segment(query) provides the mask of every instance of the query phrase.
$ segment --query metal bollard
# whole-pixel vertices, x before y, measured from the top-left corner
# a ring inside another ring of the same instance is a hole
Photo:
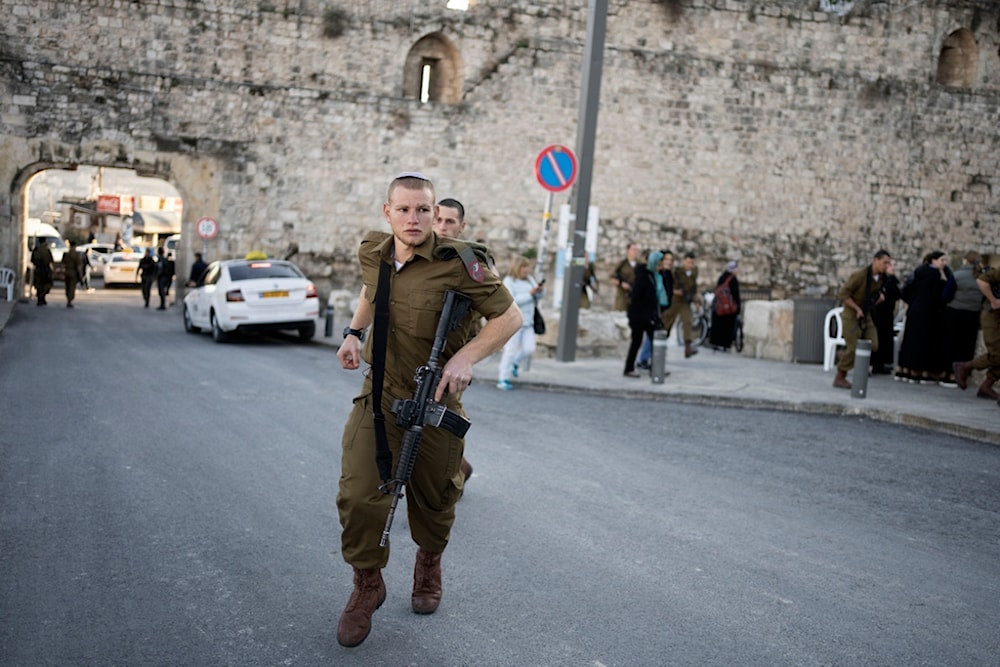
[[[852,398],[865,398],[867,394],[867,387],[869,372],[871,353],[871,341],[864,339],[859,339],[856,344],[854,370],[852,377]]]
[[[325,320],[325,330],[324,335],[327,339],[333,336],[334,316],[334,308],[328,305],[326,309]]]
[[[665,372],[665,363],[667,355],[667,335],[665,331],[661,329],[654,331],[652,343],[651,373],[652,383],[657,384],[662,384],[667,374]]]

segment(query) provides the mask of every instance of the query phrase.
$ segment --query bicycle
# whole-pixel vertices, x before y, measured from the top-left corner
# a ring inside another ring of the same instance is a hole
[[[714,311],[712,307],[714,300],[714,291],[706,291],[700,304],[696,302],[691,302],[692,322],[692,346],[703,346],[710,336]],[[742,352],[744,344],[742,317],[741,313],[737,315],[735,325],[736,329],[733,344],[737,352]],[[680,346],[684,345],[683,326],[677,326],[677,341]]]

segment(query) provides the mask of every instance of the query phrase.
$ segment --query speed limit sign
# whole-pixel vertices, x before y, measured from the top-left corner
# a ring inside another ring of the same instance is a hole
[[[212,239],[216,237],[219,231],[219,226],[217,221],[210,217],[204,217],[199,219],[196,225],[197,234],[204,240]]]

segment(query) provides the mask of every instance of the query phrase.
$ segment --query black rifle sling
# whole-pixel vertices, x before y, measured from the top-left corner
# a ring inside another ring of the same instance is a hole
[[[381,259],[375,299],[374,325],[372,334],[373,338],[372,389],[374,428],[376,441],[376,461],[381,481],[391,480],[392,456],[388,443],[385,426],[385,417],[382,411],[382,398],[389,320],[389,296],[391,277],[389,264]]]

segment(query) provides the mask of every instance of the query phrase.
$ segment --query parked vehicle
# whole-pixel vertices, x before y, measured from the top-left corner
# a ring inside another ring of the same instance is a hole
[[[139,285],[139,262],[144,254],[140,252],[112,252],[104,267],[104,286],[108,287],[115,284]]]
[[[95,243],[91,243],[78,246],[77,249],[81,254],[86,254],[90,262],[92,276],[104,276],[104,267],[114,249],[113,244]]]
[[[49,245],[53,259],[53,280],[58,281],[64,280],[65,274],[62,264],[62,258],[68,247],[61,234],[52,225],[45,223],[36,218],[27,218],[26,230],[29,258],[31,252],[41,243]]]
[[[166,258],[171,261],[176,261],[176,252],[181,236],[180,234],[175,234],[166,238],[163,244]]]
[[[318,294],[315,286],[293,262],[273,259],[249,260],[220,260],[212,263],[206,268],[204,285],[189,290],[184,299],[184,327],[191,334],[210,328],[215,342],[225,342],[236,331],[296,330],[304,341],[314,338],[319,310]]]

